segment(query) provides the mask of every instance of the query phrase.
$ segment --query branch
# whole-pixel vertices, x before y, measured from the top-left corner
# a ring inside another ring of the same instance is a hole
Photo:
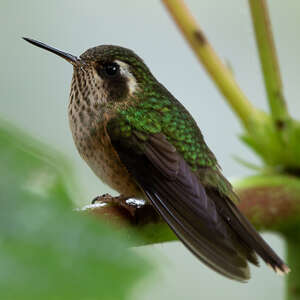
[[[80,209],[85,213],[90,214],[113,226],[118,230],[122,232],[129,242],[134,246],[139,246],[172,241],[177,239],[175,235],[163,220],[158,215],[153,206],[147,205],[135,205],[133,199],[130,199],[132,204],[131,213],[121,204],[110,204],[102,202],[101,201],[94,204],[88,205]],[[136,210],[134,214],[132,214],[132,210]]]
[[[264,230],[278,232],[282,233],[291,228],[296,224],[300,222],[300,179],[295,176],[271,174],[264,174],[262,175],[256,175],[241,180],[234,183],[234,188],[241,200],[239,204],[239,208],[247,217],[258,230]]]
[[[237,114],[245,128],[249,128],[258,113],[258,111],[249,101],[238,85],[233,76],[232,73],[225,65],[218,56],[210,44],[194,18],[182,0],[162,0],[162,1],[178,26],[186,40],[187,40],[197,57],[203,65],[235,113]]]
[[[257,45],[264,78],[265,86],[273,119],[278,128],[280,129],[284,128],[286,121],[290,119],[283,94],[283,89],[280,72],[276,51],[273,38],[271,26],[266,0],[249,0],[250,7]]]
[[[236,182],[235,189],[241,200],[239,204],[239,208],[258,230],[276,231],[283,233],[291,228],[300,221],[300,179],[291,176],[281,175],[256,175]],[[159,218],[153,207],[149,205],[141,205],[136,207],[136,211],[134,215],[129,214],[127,210],[122,206],[116,205],[105,205],[97,203],[96,205],[90,205],[83,208],[83,210],[100,218],[124,231],[128,239],[132,241],[132,245],[135,246],[165,242],[178,239],[163,220]]]

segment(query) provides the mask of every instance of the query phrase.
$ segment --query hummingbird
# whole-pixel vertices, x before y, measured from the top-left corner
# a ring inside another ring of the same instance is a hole
[[[153,75],[142,59],[131,50],[119,46],[105,45],[90,48],[78,57],[61,51],[33,39],[24,38],[27,42],[56,54],[73,65],[73,73],[68,110],[69,121],[74,141],[79,153],[93,171],[101,180],[119,193],[123,199],[133,198],[142,199],[152,205],[186,247],[201,261],[215,271],[231,279],[239,281],[247,281],[250,277],[248,262],[259,266],[258,255],[277,273],[284,274],[289,272],[289,268],[263,239],[237,207],[238,198],[231,185],[222,174],[216,158],[205,142],[202,133],[191,115],[185,108]]]

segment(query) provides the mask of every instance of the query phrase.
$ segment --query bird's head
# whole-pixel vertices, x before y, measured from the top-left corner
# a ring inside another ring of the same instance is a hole
[[[74,66],[74,70],[71,93],[71,99],[73,94],[74,98],[82,97],[89,102],[96,102],[100,104],[108,103],[125,102],[132,98],[137,92],[142,92],[150,87],[156,81],[148,68],[140,57],[135,54],[132,50],[117,46],[109,45],[103,45],[91,48],[86,51],[78,57],[58,50],[45,44],[29,38],[24,38],[27,42],[51,52],[63,58]]]

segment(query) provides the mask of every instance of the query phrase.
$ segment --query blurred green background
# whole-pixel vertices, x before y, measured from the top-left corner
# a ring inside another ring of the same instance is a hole
[[[74,175],[79,183],[74,198],[78,206],[88,203],[97,195],[112,191],[100,182],[78,155],[70,133],[67,116],[68,97],[72,71],[71,66],[54,55],[33,47],[21,40],[22,36],[30,37],[76,55],[80,54],[88,48],[102,44],[115,44],[131,48],[142,57],[155,75],[190,111],[202,130],[208,144],[217,156],[226,176],[233,178],[252,173],[233,159],[233,154],[257,164],[257,158],[237,139],[241,129],[239,124],[175,27],[160,1],[117,0],[57,1],[14,1],[1,1],[0,19],[1,45],[1,94],[0,117],[5,118],[43,142],[58,150],[68,158],[74,170]],[[253,279],[246,285],[230,281],[209,270],[195,259],[179,242],[138,248],[133,251],[151,258],[156,266],[156,272],[135,287],[131,300],[170,299],[283,299],[284,279],[274,274],[264,265],[260,269],[252,268]],[[223,1],[186,0],[189,6],[218,53],[231,67],[237,80],[253,103],[262,109],[266,109],[265,94],[254,39],[247,1],[231,0]],[[300,2],[296,0],[285,1],[271,0],[269,7],[289,109],[294,117],[299,116],[300,109],[299,72],[300,61],[299,57],[300,49],[299,31],[300,25]],[[265,238],[280,255],[284,255],[284,245],[278,236],[264,234]]]

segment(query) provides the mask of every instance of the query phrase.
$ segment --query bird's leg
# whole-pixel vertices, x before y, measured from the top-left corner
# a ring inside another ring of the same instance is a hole
[[[136,211],[141,205],[138,204],[133,201],[127,202],[128,199],[132,198],[131,196],[127,196],[121,195],[114,197],[109,194],[103,194],[103,195],[95,197],[92,201],[91,203],[93,204],[98,203],[106,203],[110,205],[115,205],[120,206],[129,212],[129,213],[133,218],[135,215]]]

